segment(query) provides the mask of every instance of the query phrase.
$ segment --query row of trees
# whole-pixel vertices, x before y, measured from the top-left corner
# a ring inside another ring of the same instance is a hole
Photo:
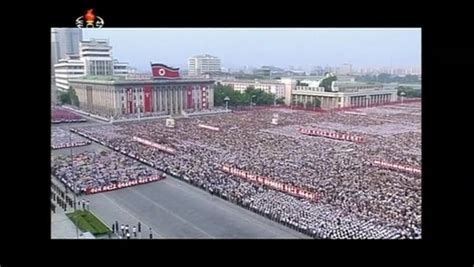
[[[227,85],[223,85],[219,83],[214,87],[214,106],[225,106],[225,97],[229,97],[229,106],[243,106],[250,105],[250,103],[254,103],[256,105],[270,105],[274,103],[275,100],[277,104],[284,104],[284,99],[283,97],[275,99],[275,94],[267,93],[262,90],[249,86],[242,94],[238,91],[233,90],[232,86]]]
[[[409,87],[401,86],[396,89],[398,90],[397,93],[399,97],[403,91],[405,93],[405,97],[410,98],[417,98],[421,97],[421,90],[414,89],[411,87]]]
[[[357,76],[355,81],[370,82],[391,83],[418,83],[419,81],[418,76],[416,75],[407,75],[402,77],[385,73],[380,73],[382,74],[374,75],[369,75]]]
[[[59,102],[63,105],[63,104],[67,104],[77,106],[79,106],[79,100],[74,89],[70,87],[66,92],[60,92],[59,90],[58,98]]]

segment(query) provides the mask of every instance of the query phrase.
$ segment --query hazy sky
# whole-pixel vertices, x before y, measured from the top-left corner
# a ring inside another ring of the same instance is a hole
[[[190,56],[206,53],[220,58],[223,67],[233,68],[246,65],[258,67],[262,65],[271,65],[280,67],[297,66],[305,68],[312,66],[338,66],[346,62],[357,68],[362,67],[421,67],[421,29],[417,28],[383,29],[358,29],[354,28],[344,29],[279,28],[271,29],[231,29],[227,28],[217,29],[208,28],[198,29],[172,28],[168,29],[128,28],[123,29],[119,28],[109,29],[84,29],[83,38],[108,38],[113,48],[112,53],[115,58],[121,61],[129,62],[132,67],[136,67],[141,70],[149,70],[149,62],[154,61],[182,68],[186,66],[187,60]]]

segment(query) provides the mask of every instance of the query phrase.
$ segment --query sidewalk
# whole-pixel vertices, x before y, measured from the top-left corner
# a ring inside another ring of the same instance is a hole
[[[78,229],[76,234],[76,227],[70,219],[66,216],[64,211],[58,207],[56,209],[56,213],[51,212],[51,239],[75,239],[83,233]]]
[[[66,213],[74,212],[74,208],[68,205],[66,211],[56,205],[56,213],[51,212],[51,239],[76,239],[77,235],[81,240],[81,234],[83,233],[79,228],[76,235],[76,227],[72,221],[66,216]],[[97,199],[96,201],[91,201],[90,211],[100,220],[109,227],[111,227],[112,223],[118,220],[122,223],[129,224],[131,227],[138,222],[135,218],[129,216],[129,214],[123,214],[115,211],[111,214],[107,213],[107,215],[114,215],[112,216],[107,216],[104,218],[94,210],[94,206],[102,206],[102,203],[97,203]],[[53,176],[51,182],[57,185],[61,190],[65,191],[65,186],[56,179]],[[138,233],[136,238],[132,237],[132,239],[144,239],[148,237],[147,232]],[[83,199],[90,199],[90,196],[81,196],[76,198],[76,202]],[[109,239],[109,235],[103,235],[101,236],[96,236],[96,239]],[[119,237],[115,234],[111,233],[111,239],[119,239]],[[68,189],[68,196],[73,200],[73,193]],[[149,229],[146,224],[142,223],[144,229]],[[77,205],[77,210],[81,210],[83,208]],[[154,234],[159,236],[154,230]]]

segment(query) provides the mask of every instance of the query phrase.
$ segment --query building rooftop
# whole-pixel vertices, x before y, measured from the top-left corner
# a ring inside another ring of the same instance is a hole
[[[103,43],[108,44],[109,40],[107,39],[100,39],[92,38],[89,40],[83,40],[79,42],[82,43],[87,44],[92,43]]]
[[[136,79],[138,80],[128,79],[123,76],[83,76],[83,77],[71,79],[68,81],[71,83],[78,83],[101,84],[111,85],[132,84],[153,84],[174,83],[214,83],[214,80],[206,79],[180,79],[166,80],[144,79]]]
[[[343,88],[348,87],[346,88],[354,87],[371,86],[382,86],[382,84],[380,83],[374,83],[358,82],[340,81],[335,81],[334,87],[335,86],[341,88]]]
[[[235,79],[236,80],[224,80],[221,82],[238,83],[249,83],[256,84],[254,83],[267,84],[284,84],[279,80],[261,80],[257,79],[253,80]]]
[[[190,58],[213,58],[217,59],[218,57],[207,54],[203,54],[205,55],[197,55]]]

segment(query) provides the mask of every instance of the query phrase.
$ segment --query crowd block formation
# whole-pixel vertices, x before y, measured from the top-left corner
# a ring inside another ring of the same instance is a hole
[[[312,236],[328,238],[421,238],[421,177],[417,173],[374,164],[374,159],[400,166],[409,166],[415,170],[421,170],[421,129],[420,102],[386,107],[374,107],[359,110],[367,115],[339,112],[323,112],[319,113],[295,110],[273,109],[261,109],[192,118],[178,119],[175,128],[166,128],[165,119],[138,123],[129,122],[106,126],[81,128],[79,133],[120,153],[139,160],[159,170],[173,175],[205,190]],[[371,142],[342,142],[337,138],[315,138],[302,133],[297,129],[309,129],[321,124],[326,131],[337,132],[365,138]],[[278,113],[278,125],[271,124],[274,113]],[[215,131],[203,128],[199,125],[206,125],[220,129]],[[101,185],[105,180],[96,179],[94,183]],[[173,149],[174,153],[166,152],[163,147]],[[401,125],[394,129],[393,125]]]

